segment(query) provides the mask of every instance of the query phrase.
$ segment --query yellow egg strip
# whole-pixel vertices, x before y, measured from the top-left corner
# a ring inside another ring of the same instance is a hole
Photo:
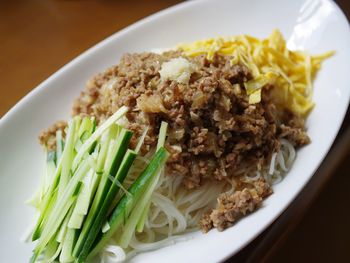
[[[181,50],[188,56],[193,57],[202,54],[206,54],[208,60],[213,60],[216,53],[217,54],[232,56],[231,65],[241,63],[250,69],[254,78],[244,84],[249,98],[249,103],[253,104],[261,102],[261,89],[268,84],[274,85],[273,96],[277,104],[290,110],[296,114],[306,117],[315,104],[312,101],[312,95],[313,91],[312,82],[323,61],[333,55],[335,52],[329,52],[321,55],[311,56],[305,52],[299,51],[291,51],[287,49],[285,40],[282,35],[277,29],[268,38],[261,40],[250,36],[244,35],[229,37],[221,37],[208,39],[185,44],[180,44],[177,48]]]

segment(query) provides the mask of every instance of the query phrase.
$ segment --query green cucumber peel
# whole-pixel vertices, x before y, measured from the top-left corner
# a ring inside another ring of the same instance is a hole
[[[88,253],[83,251],[90,251],[92,247],[95,242],[95,240],[98,235],[102,230],[103,226],[108,214],[108,211],[110,207],[120,188],[119,185],[122,184],[130,169],[137,155],[134,151],[128,150],[125,155],[118,171],[116,175],[113,179],[112,184],[106,197],[104,200],[103,204],[96,217],[93,225],[92,225],[85,241],[78,258],[82,258],[86,257]]]
[[[81,181],[86,174],[90,168],[88,162],[84,161],[83,162],[71,179],[64,192],[61,199],[57,201],[51,213],[48,217],[46,224],[42,231],[41,235],[39,239],[32,258],[34,263],[36,259],[41,253],[47,244],[55,234],[58,230],[68,211],[73,204],[77,196],[75,195],[77,194],[81,184],[80,180]]]
[[[86,152],[88,152],[95,142],[103,133],[106,130],[113,124],[123,116],[124,116],[128,109],[126,106],[123,106],[109,118],[99,127],[95,130],[88,140],[81,146],[77,154],[74,159],[72,166],[72,170],[74,171],[77,167],[79,163],[80,163]]]
[[[100,240],[99,240],[94,248],[90,251],[86,250],[81,253],[78,258],[78,262],[84,262],[88,256],[90,258],[97,254],[107,243],[115,232],[127,221],[129,216],[136,204],[142,197],[147,188],[155,177],[157,176],[164,165],[169,155],[165,148],[161,147],[155,154],[150,162],[147,166],[134,182],[128,189],[129,194],[124,194],[114,209],[108,221],[110,228],[107,232],[102,235]]]
[[[160,147],[164,147],[167,133],[168,123],[167,123],[163,121],[162,120],[158,137],[157,147],[157,151]],[[137,232],[142,232],[144,228],[144,226],[148,213],[149,209],[151,205],[151,200],[148,201],[148,202],[143,209],[145,210],[141,214],[139,222],[137,224],[136,228]]]
[[[101,179],[95,196],[89,212],[80,234],[78,240],[75,245],[73,254],[76,258],[80,253],[84,245],[90,231],[90,230],[94,223],[99,211],[103,205],[104,200],[107,195],[112,183],[107,176],[116,174],[121,164],[131,138],[132,132],[122,128],[118,135],[118,137],[114,145],[111,145],[112,149],[107,154],[106,164],[108,162],[105,172],[101,175]],[[109,154],[111,158],[107,158]]]

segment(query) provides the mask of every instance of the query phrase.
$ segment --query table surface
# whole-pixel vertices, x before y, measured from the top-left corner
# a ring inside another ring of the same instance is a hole
[[[15,103],[40,83],[65,64],[88,48],[115,32],[148,15],[179,2],[178,0],[156,0],[140,1],[136,4],[132,4],[128,1],[48,1],[34,0],[30,1],[0,1],[0,73],[1,79],[0,116],[4,115]],[[346,131],[350,118],[348,113],[342,129],[343,136],[338,136],[338,144],[332,148],[332,156],[328,157],[316,175],[300,196],[298,205],[291,207],[268,229],[252,243],[229,261],[253,261],[260,259],[271,262],[342,262],[350,257],[350,251],[347,247],[350,243],[350,213],[348,207],[350,178],[347,174],[350,170],[350,163],[345,161],[350,157],[349,151],[344,148],[344,144],[350,145],[350,131]],[[350,0],[339,0],[338,2],[348,17],[350,16]]]

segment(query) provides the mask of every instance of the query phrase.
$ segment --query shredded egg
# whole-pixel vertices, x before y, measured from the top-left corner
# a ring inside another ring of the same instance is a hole
[[[316,56],[312,56],[302,51],[292,51],[287,49],[286,42],[281,34],[278,30],[274,30],[272,34],[267,38],[261,40],[250,36],[244,35],[229,37],[220,37],[178,45],[177,48],[183,51],[187,56],[192,57],[202,54],[206,54],[208,60],[212,60],[216,54],[227,55],[232,56],[231,65],[241,63],[250,69],[253,79],[243,84],[249,97],[249,103],[253,104],[261,102],[261,89],[268,84],[272,84],[275,88],[272,94],[279,105],[290,110],[294,113],[301,116],[307,116],[310,111],[314,106],[312,99],[312,95],[313,91],[312,82],[317,72],[321,66],[321,62],[335,53],[331,52]]]

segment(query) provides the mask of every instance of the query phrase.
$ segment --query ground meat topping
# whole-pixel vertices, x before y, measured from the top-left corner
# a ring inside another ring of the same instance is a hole
[[[285,112],[282,117],[270,98],[269,94],[274,87],[270,85],[262,93],[262,102],[250,106],[243,84],[253,78],[247,67],[241,64],[231,65],[231,57],[227,56],[216,55],[212,61],[207,60],[203,54],[192,58],[187,57],[178,51],[171,51],[163,54],[147,53],[125,54],[119,64],[96,76],[87,83],[87,87],[76,101],[73,108],[73,115],[92,115],[101,123],[123,105],[129,106],[132,110],[127,114],[128,126],[135,134],[132,141],[132,145],[136,144],[138,138],[147,125],[149,129],[142,149],[143,153],[156,146],[159,124],[163,120],[169,123],[168,139],[167,146],[172,155],[167,164],[167,173],[172,174],[181,173],[184,177],[183,183],[188,188],[198,187],[204,177],[212,177],[218,180],[235,176],[235,171],[250,164],[254,165],[258,162],[266,166],[273,152],[279,149],[279,138],[285,138],[289,140],[296,146],[301,146],[308,143],[309,139],[304,130],[304,124],[300,119],[289,112]],[[187,60],[194,68],[187,85],[171,80],[161,80],[159,72],[163,63],[180,57]],[[206,160],[199,170],[201,160]]]
[[[211,215],[210,211],[209,213],[205,213],[202,217],[199,222],[199,225],[202,231],[202,232],[206,233],[214,227],[213,222],[213,221],[210,216]]]
[[[156,147],[161,120],[169,123],[166,147],[171,154],[166,166],[166,175],[183,175],[183,185],[189,189],[199,187],[205,179],[224,181],[237,179],[239,172],[252,166],[255,170],[269,165],[272,153],[279,151],[281,137],[287,139],[296,147],[308,144],[310,140],[305,131],[303,118],[297,116],[274,103],[271,94],[275,87],[269,84],[262,89],[261,100],[258,104],[249,104],[249,98],[243,84],[253,78],[249,69],[243,64],[232,65],[232,56],[215,55],[210,62],[204,54],[193,57],[187,57],[179,51],[170,51],[162,54],[148,53],[124,54],[119,64],[92,78],[73,106],[73,115],[93,115],[100,124],[125,104],[131,109],[126,115],[126,126],[134,132],[130,147],[134,147],[147,126],[148,130],[140,153],[145,153]],[[252,185],[247,185],[241,182],[236,192],[230,195],[224,194],[218,197],[218,207],[202,218],[200,225],[205,232],[214,227],[222,230],[233,224],[238,218],[258,208],[264,198],[271,194],[271,187],[263,180],[258,180]],[[174,77],[161,78],[160,72],[163,63],[180,57],[189,62],[191,66],[185,81],[177,81]],[[40,142],[50,148],[55,147],[53,138],[57,129],[64,129],[65,123],[58,124],[40,135]]]
[[[239,219],[243,216],[256,210],[261,204],[263,199],[270,195],[272,191],[271,187],[264,180],[260,179],[253,183],[252,187],[246,187],[241,190],[236,191],[232,194],[225,193],[220,195],[218,199],[218,203],[217,207],[210,212],[203,215],[202,219],[200,220],[199,225],[203,232],[207,232],[214,227],[221,231],[231,226]]]
[[[289,141],[295,146],[302,146],[310,143],[310,139],[306,132],[301,128],[287,126],[283,124],[280,126],[281,132],[280,136],[281,138],[285,138]]]
[[[65,121],[59,121],[47,129],[42,131],[39,135],[39,142],[43,145],[49,150],[52,150],[56,148],[56,132],[59,130],[63,131],[62,132],[62,136],[64,139],[65,135],[65,129],[67,126],[67,122]]]

